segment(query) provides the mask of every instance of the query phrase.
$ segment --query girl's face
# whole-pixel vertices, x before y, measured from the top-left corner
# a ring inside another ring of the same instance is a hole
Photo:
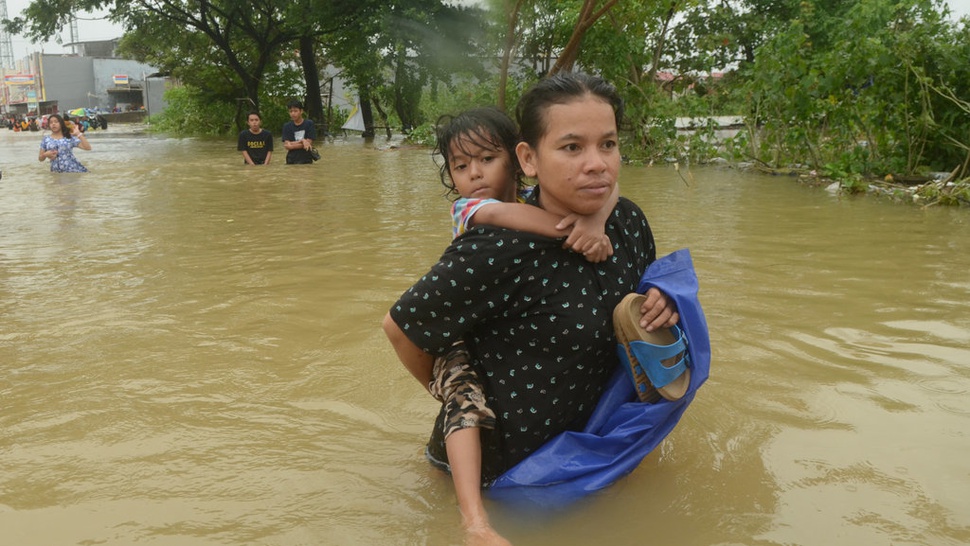
[[[497,149],[486,146],[469,138],[463,136],[450,143],[449,174],[459,194],[466,198],[491,198],[506,202],[514,202],[516,195],[516,181],[509,150],[500,147]]]
[[[616,184],[620,165],[617,128],[614,113],[610,104],[594,95],[588,94],[567,103],[550,105],[543,116],[547,128],[535,148],[524,142],[520,143],[516,149],[519,161],[526,176],[538,178],[540,190],[540,206],[551,213],[565,216],[572,213],[587,215],[600,210],[607,202]]]
[[[51,132],[55,133],[59,133],[62,129],[61,124],[59,119],[53,117],[48,119],[48,125]]]
[[[256,133],[260,131],[261,120],[260,117],[254,114],[248,115],[247,123],[249,128],[251,132]]]

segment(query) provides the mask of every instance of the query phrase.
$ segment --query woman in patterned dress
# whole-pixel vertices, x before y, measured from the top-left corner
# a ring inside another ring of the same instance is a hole
[[[384,319],[383,328],[403,365],[424,385],[429,383],[434,357],[446,353],[455,340],[463,337],[498,423],[493,431],[482,431],[482,474],[480,482],[455,486],[469,544],[509,544],[490,527],[480,489],[561,432],[583,428],[618,362],[611,313],[623,296],[634,291],[645,268],[657,258],[653,236],[643,212],[633,202],[621,197],[605,227],[615,253],[602,263],[591,263],[563,246],[563,240],[482,224],[455,239],[432,269],[403,294]],[[537,179],[537,187],[529,202],[559,216],[594,213],[609,199],[617,180],[620,164],[618,129],[623,105],[614,87],[598,77],[565,73],[540,81],[521,98],[516,111],[523,140],[515,149],[525,175]],[[643,308],[642,324],[651,329],[672,326],[679,318],[669,298],[653,288]],[[432,439],[427,448],[431,456],[440,448]]]
[[[48,158],[51,162],[51,172],[57,172],[62,173],[69,172],[73,173],[88,172],[86,168],[74,157],[72,149],[78,147],[84,150],[91,150],[92,148],[86,137],[80,130],[77,124],[73,124],[69,136],[65,136],[65,122],[59,114],[49,116],[48,124],[51,134],[43,137],[40,147],[38,160],[42,162]]]

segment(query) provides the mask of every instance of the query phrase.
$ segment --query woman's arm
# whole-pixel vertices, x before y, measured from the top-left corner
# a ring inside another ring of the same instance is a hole
[[[57,149],[48,149],[44,147],[48,140],[48,137],[45,136],[42,140],[38,158],[38,161],[42,162],[46,159],[51,159],[56,158],[57,154]]]
[[[80,142],[78,147],[84,150],[90,151],[92,148],[86,137],[83,132],[81,132],[75,123],[75,130],[72,136],[79,138]]]
[[[427,390],[432,378],[432,372],[434,357],[417,347],[405,334],[388,313],[383,320],[382,327],[397,355],[400,361],[405,367],[421,384]]]

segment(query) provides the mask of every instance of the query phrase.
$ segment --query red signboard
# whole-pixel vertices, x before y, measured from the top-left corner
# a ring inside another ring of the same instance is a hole
[[[33,85],[35,82],[35,76],[32,74],[13,74],[9,75],[5,75],[4,80],[7,85]]]

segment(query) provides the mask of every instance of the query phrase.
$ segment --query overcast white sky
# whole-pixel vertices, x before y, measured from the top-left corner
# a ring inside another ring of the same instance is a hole
[[[78,23],[79,41],[85,41],[106,40],[120,37],[123,32],[121,27],[112,24],[103,19],[99,19],[99,14],[78,14]],[[70,53],[70,48],[66,48],[53,41],[45,44],[34,44],[21,36],[12,36],[12,43],[14,59],[20,59],[33,52],[41,50],[47,53]],[[970,15],[970,0],[948,0],[948,4],[956,17]],[[8,18],[12,18],[18,16],[22,10],[28,6],[31,0],[6,0]],[[62,42],[70,42],[70,31],[65,28],[61,35]]]
[[[120,37],[123,33],[122,27],[109,23],[98,15],[86,14],[78,14],[78,25],[79,41],[85,41],[106,40]],[[20,59],[33,52],[40,51],[47,53],[71,53],[70,48],[63,47],[54,41],[44,44],[34,44],[24,37],[16,35],[11,38],[14,59]],[[18,17],[25,8],[30,4],[31,0],[6,0],[8,18]],[[66,27],[60,35],[64,43],[70,42],[70,30]],[[970,0],[966,0],[969,4]]]

